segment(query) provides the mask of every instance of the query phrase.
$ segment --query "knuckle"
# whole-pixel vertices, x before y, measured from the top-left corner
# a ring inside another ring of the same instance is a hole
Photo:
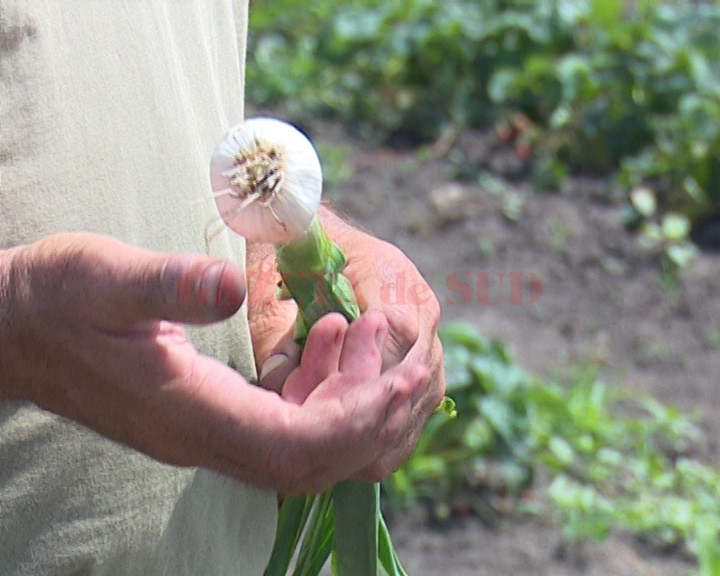
[[[412,347],[418,339],[420,334],[420,328],[416,313],[411,307],[399,307],[389,318],[390,326],[390,335],[399,349],[404,353]]]
[[[432,292],[427,302],[424,304],[427,316],[430,318],[432,324],[433,330],[436,329],[440,322],[442,310],[439,300],[436,294]]]
[[[431,370],[427,365],[418,362],[409,366],[406,374],[403,380],[406,380],[408,388],[412,391],[422,390],[425,391],[431,381]]]
[[[445,379],[444,356],[444,351],[440,340],[436,335],[432,353],[433,374],[438,381],[439,381],[443,391],[445,390]]]
[[[30,263],[30,271],[38,272],[36,280],[42,281],[50,285],[50,287],[62,289],[68,281],[83,271],[83,262],[86,245],[78,239],[61,236],[50,236],[39,241],[35,244]]]
[[[400,374],[389,380],[386,386],[386,391],[389,403],[404,403],[410,400],[415,385],[416,379],[411,375]],[[415,372],[416,368],[412,368],[410,372]]]

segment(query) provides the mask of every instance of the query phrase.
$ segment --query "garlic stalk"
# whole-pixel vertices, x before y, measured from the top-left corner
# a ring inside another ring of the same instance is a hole
[[[351,283],[342,273],[345,266],[345,256],[327,235],[316,216],[322,189],[321,167],[313,146],[296,128],[277,120],[265,117],[246,121],[230,130],[212,155],[211,182],[218,210],[227,226],[250,241],[274,243],[278,270],[283,280],[283,287],[298,304],[298,315],[295,328],[296,340],[303,344],[313,323],[327,313],[340,312],[352,323],[360,314]],[[333,573],[338,576],[377,576],[380,565],[388,576],[401,576],[405,574],[394,551],[380,509],[379,485],[346,480],[316,498],[286,498],[281,507],[276,538],[266,576],[285,576],[300,544],[294,575],[317,576],[332,550],[333,554]]]

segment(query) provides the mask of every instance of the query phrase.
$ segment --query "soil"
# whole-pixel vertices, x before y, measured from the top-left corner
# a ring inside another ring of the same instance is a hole
[[[597,178],[573,178],[558,192],[544,193],[533,189],[526,163],[489,133],[471,133],[460,136],[449,148],[425,152],[365,148],[333,125],[319,125],[308,130],[318,142],[346,152],[350,178],[329,192],[331,202],[363,227],[401,247],[417,265],[442,301],[444,319],[469,321],[486,336],[500,338],[510,346],[520,364],[533,373],[548,374],[590,361],[602,366],[606,380],[648,394],[690,413],[699,413],[707,438],[702,457],[720,464],[720,389],[717,385],[720,362],[720,257],[702,253],[677,280],[663,270],[658,250],[645,248],[623,225],[617,193]],[[427,576],[448,573],[457,576],[681,576],[692,568],[682,556],[648,549],[622,533],[601,544],[569,545],[563,541],[559,528],[539,518],[509,517],[492,527],[473,517],[462,518],[434,527],[419,510],[392,521],[393,539],[410,575]],[[491,273],[490,297],[465,303],[452,279],[467,281],[477,273]],[[508,275],[501,291],[498,287],[498,273],[523,272],[533,288],[524,290],[521,303],[508,292]]]

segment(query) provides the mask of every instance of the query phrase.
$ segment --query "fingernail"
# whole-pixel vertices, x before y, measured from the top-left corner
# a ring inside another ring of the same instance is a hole
[[[259,379],[262,381],[264,379],[271,373],[287,363],[289,360],[288,356],[280,353],[269,356],[263,364],[261,368]]]
[[[226,266],[226,262],[220,261],[207,266],[202,273],[197,288],[197,292],[198,302],[202,305],[215,306],[219,303],[220,297],[218,293],[222,279]]]

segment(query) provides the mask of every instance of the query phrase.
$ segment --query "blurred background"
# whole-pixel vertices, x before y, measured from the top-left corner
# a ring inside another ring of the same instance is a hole
[[[397,549],[411,576],[450,573],[461,576],[645,576],[720,575],[720,285],[720,1],[545,0],[325,0],[311,4],[292,0],[251,0],[247,80],[248,114],[273,114],[294,122],[312,138],[320,153],[326,181],[325,197],[353,221],[408,252],[441,300],[448,392],[458,403],[458,419],[435,416],[412,459],[384,486],[384,503]],[[392,302],[406,301],[422,293],[399,278],[386,287]]]

